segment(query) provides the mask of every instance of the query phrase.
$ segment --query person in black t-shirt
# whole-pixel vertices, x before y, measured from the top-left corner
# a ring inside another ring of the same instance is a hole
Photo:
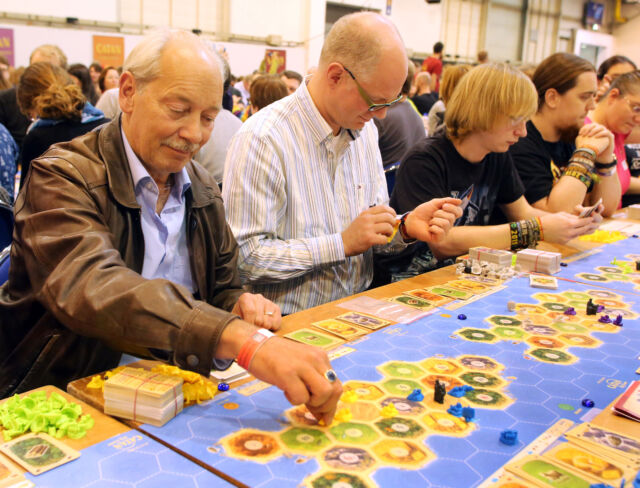
[[[431,86],[431,75],[426,72],[421,72],[416,75],[415,81],[416,87],[416,95],[411,98],[416,107],[416,108],[421,115],[428,115],[431,108],[438,100],[438,94],[431,91],[430,84]]]
[[[515,249],[535,244],[539,240],[563,243],[579,235],[591,232],[601,220],[601,216],[595,212],[592,217],[582,218],[563,212],[552,214],[532,208],[523,195],[524,189],[508,152],[509,147],[526,134],[525,122],[536,110],[536,93],[531,81],[518,70],[503,64],[487,64],[476,67],[461,79],[448,104],[445,119],[447,133],[422,141],[412,148],[399,169],[390,204],[399,214],[411,209],[417,204],[438,197],[455,197],[463,200],[464,211],[446,237],[428,245],[417,245],[396,259],[389,257],[377,261],[378,283],[397,280],[427,271],[443,259],[466,253],[470,247],[483,246],[506,249]],[[513,223],[499,225],[488,225],[494,206],[499,206]]]
[[[509,152],[525,186],[525,197],[536,208],[552,212],[563,211],[572,212],[577,204],[590,205],[602,198],[605,216],[610,216],[616,209],[620,200],[620,186],[616,172],[616,161],[613,153],[614,139],[610,131],[598,124],[583,125],[588,111],[594,108],[594,99],[597,89],[595,69],[588,61],[571,54],[557,53],[545,59],[537,68],[532,77],[538,96],[538,110],[527,124],[527,135],[511,148]]]

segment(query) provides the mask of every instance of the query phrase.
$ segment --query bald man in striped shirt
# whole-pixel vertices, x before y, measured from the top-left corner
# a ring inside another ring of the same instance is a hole
[[[348,15],[335,22],[324,43],[317,72],[291,95],[265,108],[250,118],[233,138],[226,159],[223,192],[228,221],[240,246],[240,274],[246,285],[255,293],[260,293],[280,306],[283,314],[289,314],[363,291],[370,285],[373,273],[373,252],[390,253],[399,252],[416,239],[431,242],[441,239],[461,214],[458,199],[444,198],[426,202],[403,216],[397,216],[388,205],[388,196],[373,117],[384,118],[387,108],[401,100],[400,91],[407,74],[407,59],[402,39],[395,27],[387,18],[368,12]]]

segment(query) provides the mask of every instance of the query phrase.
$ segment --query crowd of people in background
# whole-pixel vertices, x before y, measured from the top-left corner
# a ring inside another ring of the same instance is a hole
[[[118,87],[122,67],[104,66],[94,61],[88,67],[81,63],[67,64],[66,56],[56,45],[44,45],[33,51],[30,62],[38,62],[39,53],[49,62],[67,72],[63,78],[59,72],[43,81],[40,90],[47,90],[47,83],[54,83],[49,91],[70,92],[65,83],[72,83],[80,89],[82,98],[72,112],[64,115],[65,125],[76,124],[76,130],[63,131],[61,126],[48,131],[56,136],[40,138],[44,124],[57,125],[62,121],[59,111],[55,117],[48,117],[45,112],[18,103],[16,96],[18,88],[34,77],[31,67],[12,68],[5,57],[0,57],[0,184],[13,200],[16,187],[16,173],[25,178],[30,160],[44,152],[50,144],[67,140],[119,116]],[[443,43],[437,42],[433,47],[433,54],[422,61],[413,61],[402,94],[404,103],[389,111],[386,119],[375,118],[379,134],[384,166],[400,162],[418,139],[417,116],[422,117],[423,136],[435,136],[445,131],[446,106],[460,80],[473,66],[489,63],[487,50],[479,50],[475,64],[445,62]],[[640,133],[637,106],[626,116],[619,115],[622,104],[628,103],[628,92],[636,89],[638,72],[634,62],[627,57],[615,55],[602,62],[596,73],[598,86],[594,100],[598,105],[590,108],[585,123],[596,122],[614,133],[622,198],[619,204],[640,202],[640,160]],[[223,49],[220,53],[227,68],[223,99],[223,113],[218,119],[213,137],[196,155],[196,159],[205,166],[221,186],[227,147],[232,136],[248,118],[270,104],[295,92],[303,82],[303,76],[296,71],[286,70],[277,75],[269,75],[256,71],[238,78],[229,71],[227,51]],[[524,64],[520,70],[532,78],[537,66]],[[633,72],[615,86],[610,86],[617,78]],[[90,123],[86,121],[88,110],[95,113]],[[35,134],[28,138],[26,148],[24,142],[26,134],[34,130]]]

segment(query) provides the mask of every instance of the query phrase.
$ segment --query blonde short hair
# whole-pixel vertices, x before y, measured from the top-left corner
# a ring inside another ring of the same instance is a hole
[[[445,121],[448,136],[453,139],[462,139],[474,132],[487,131],[493,130],[501,118],[505,116],[515,119],[529,119],[537,110],[537,95],[535,87],[531,80],[522,72],[506,64],[491,63],[475,67],[460,80],[446,106]]]
[[[439,89],[439,98],[442,99],[446,107],[449,100],[456,86],[461,79],[471,68],[471,66],[466,64],[461,64],[459,65],[454,65],[445,67]]]

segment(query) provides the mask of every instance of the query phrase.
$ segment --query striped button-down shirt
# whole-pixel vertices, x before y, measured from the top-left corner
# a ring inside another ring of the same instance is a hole
[[[239,268],[242,279],[254,293],[261,293],[281,307],[283,313],[289,314],[363,291],[371,282],[373,272],[372,249],[358,256],[346,257],[341,234],[362,211],[373,205],[387,203],[388,195],[377,140],[377,131],[373,122],[368,122],[361,131],[342,130],[334,137],[331,128],[318,111],[304,82],[295,93],[263,109],[249,119],[231,141],[226,160],[223,190],[227,219],[240,246]]]

